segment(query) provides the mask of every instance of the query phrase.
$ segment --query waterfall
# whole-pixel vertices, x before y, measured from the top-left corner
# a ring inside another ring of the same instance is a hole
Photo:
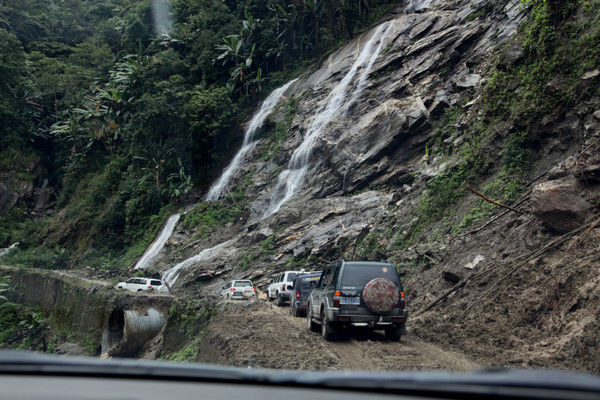
[[[165,35],[169,37],[173,29],[173,20],[171,14],[170,3],[165,0],[152,0],[151,7],[152,5],[152,11],[154,26],[154,31],[157,36]]]
[[[301,144],[293,153],[289,161],[287,169],[280,173],[277,184],[271,195],[270,204],[266,217],[278,211],[282,205],[292,197],[302,184],[311,160],[313,147],[325,127],[335,118],[343,116],[352,103],[359,97],[366,84],[367,77],[382,49],[384,40],[392,26],[392,22],[388,21],[377,27],[358,55],[351,68],[342,79],[332,90],[326,99],[325,104],[316,115],[309,126]],[[348,101],[347,96],[348,90],[355,78],[359,69],[362,69],[353,96]]]
[[[19,242],[12,243],[9,247],[0,249],[0,257],[2,257],[6,255],[17,246],[19,245]]]
[[[215,184],[211,187],[206,196],[206,200],[216,200],[222,195],[224,190],[228,185],[232,176],[239,169],[244,158],[247,153],[254,148],[256,144],[253,140],[254,136],[263,124],[267,117],[270,115],[282,96],[286,91],[298,78],[296,78],[275,90],[265,99],[260,108],[254,115],[247,126],[244,134],[244,138],[242,146],[231,162],[224,171]]]
[[[420,12],[430,7],[432,2],[432,0],[411,0],[409,4],[405,7],[404,12],[409,13],[416,12]]]
[[[174,215],[170,216],[165,225],[158,236],[151,245],[145,252],[139,261],[135,265],[134,269],[144,269],[148,267],[155,262],[157,258],[159,253],[163,248],[165,243],[170,237],[181,216],[179,213]]]
[[[219,244],[211,248],[206,249],[202,251],[198,254],[179,263],[173,267],[164,272],[162,276],[162,281],[167,283],[169,286],[173,286],[177,281],[182,270],[187,268],[200,261],[207,259],[211,256],[218,250],[229,245],[232,241],[230,240]]]

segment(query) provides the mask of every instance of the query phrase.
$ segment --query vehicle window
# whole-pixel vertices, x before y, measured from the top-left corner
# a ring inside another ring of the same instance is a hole
[[[151,280],[151,283],[149,283],[153,286],[161,286],[162,282],[161,284],[161,281],[157,280]]]
[[[234,287],[252,287],[252,285],[251,281],[235,281]]]
[[[313,276],[315,277],[311,277],[301,278],[301,283],[300,288],[304,290],[312,289],[315,288],[319,280],[319,276]]]
[[[126,283],[134,283],[138,280],[134,278],[133,278],[128,280],[127,279]]]
[[[295,273],[288,273],[287,277],[286,282],[290,282],[294,280],[296,278],[297,274]]]
[[[327,270],[324,270],[322,275],[319,281],[318,285],[319,287],[323,287],[327,286],[327,282],[329,279],[331,272],[331,270],[329,269],[325,269]]]
[[[342,289],[355,289],[364,287],[369,281],[375,278],[385,278],[391,281],[398,286],[400,283],[395,269],[391,266],[378,266],[354,264],[347,264],[344,268],[344,272],[342,277],[341,286]]]
[[[334,274],[335,270],[331,270],[326,279],[324,282],[325,284],[325,286],[331,286],[334,280]]]

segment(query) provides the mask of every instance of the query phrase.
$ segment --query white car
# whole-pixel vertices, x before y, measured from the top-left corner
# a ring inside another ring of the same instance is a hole
[[[304,274],[305,270],[304,269],[300,271],[286,271],[277,275],[267,289],[267,298],[269,301],[272,300],[277,299],[277,305],[282,306],[286,303],[290,301],[293,288],[293,283],[295,278],[300,274]]]
[[[226,299],[247,299],[252,298],[256,296],[256,292],[251,281],[249,280],[233,280],[225,284],[221,289],[221,295]]]
[[[135,292],[149,291],[168,292],[168,289],[166,285],[164,285],[162,281],[158,279],[148,278],[131,278],[125,282],[121,282],[116,285],[116,288],[119,289],[129,290]]]

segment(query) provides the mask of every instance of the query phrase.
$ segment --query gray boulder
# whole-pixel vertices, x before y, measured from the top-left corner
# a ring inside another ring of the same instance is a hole
[[[580,188],[576,180],[572,177],[568,177],[544,182],[537,185],[533,190],[531,198],[531,205],[533,214],[540,218],[544,223],[557,232],[568,232],[581,226],[585,221],[589,214],[591,206],[586,200],[582,198]]]

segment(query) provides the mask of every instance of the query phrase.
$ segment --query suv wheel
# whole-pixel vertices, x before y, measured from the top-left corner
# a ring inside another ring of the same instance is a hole
[[[295,308],[292,301],[291,309],[293,317],[300,317],[301,315],[300,309],[299,311],[296,306]]]
[[[142,292],[143,290],[142,289],[138,289],[137,292]]]
[[[311,306],[310,303],[307,307],[307,318],[306,316],[307,322],[307,326],[308,330],[313,332],[317,332],[318,327],[317,326],[313,321],[312,316]]]
[[[385,331],[386,338],[391,340],[394,341],[399,341],[401,337],[402,329],[402,327],[398,326],[399,327],[387,328]]]
[[[282,298],[278,292],[277,294],[277,306],[281,307],[282,306],[286,303],[285,302]]]
[[[327,341],[333,340],[332,339],[335,334],[335,330],[330,323],[326,320],[325,315],[323,310],[321,313],[321,334],[323,338]]]

